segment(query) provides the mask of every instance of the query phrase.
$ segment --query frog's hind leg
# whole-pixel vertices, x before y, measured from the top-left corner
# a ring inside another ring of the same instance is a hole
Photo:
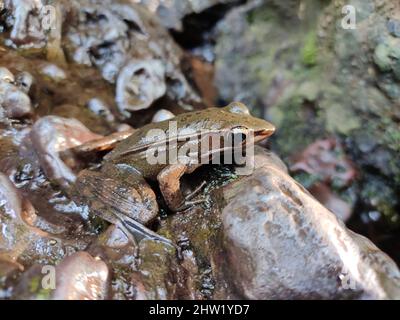
[[[78,176],[75,184],[77,191],[77,196],[82,203],[87,205],[92,213],[112,223],[116,223],[123,216],[130,217],[145,225],[158,215],[158,206],[155,194],[141,176],[130,172],[125,174],[112,172],[100,172],[88,170],[83,170]]]
[[[170,240],[159,235],[143,225],[154,219],[158,213],[158,205],[156,201],[156,197],[154,193],[141,176],[130,171],[128,172],[108,168],[108,173],[85,170],[80,173],[77,180],[76,185],[80,200],[88,206],[91,213],[100,217],[118,226],[135,245],[144,239],[148,239],[160,242],[175,248],[179,259],[181,257],[180,248]]]
[[[79,194],[78,196],[82,202],[88,206],[91,213],[119,226],[129,238],[135,242],[139,242],[144,238],[161,242],[176,247],[170,240],[160,236],[143,225],[154,219],[158,213],[158,205],[156,201],[156,197],[154,193],[141,176],[130,171],[125,172],[108,168],[108,173],[85,170],[80,173],[77,180],[76,185]]]

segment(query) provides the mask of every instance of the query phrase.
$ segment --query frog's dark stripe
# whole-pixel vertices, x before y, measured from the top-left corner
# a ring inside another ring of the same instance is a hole
[[[138,147],[134,148],[130,148],[123,152],[119,153],[117,157],[112,160],[117,160],[121,158],[131,154],[145,152],[150,148],[156,148],[160,146],[167,145],[169,145],[172,141],[176,140],[180,143],[191,141],[195,136],[199,141],[201,137],[205,137],[207,135],[215,134],[219,134],[224,131],[230,132],[230,130],[211,130],[213,131],[208,130],[206,133],[198,132],[192,134],[173,136],[175,137],[170,137],[168,140],[157,142],[148,143]]]

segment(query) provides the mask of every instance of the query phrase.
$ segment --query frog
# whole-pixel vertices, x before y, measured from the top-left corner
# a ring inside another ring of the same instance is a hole
[[[105,155],[100,166],[97,170],[87,169],[83,170],[78,174],[75,184],[75,194],[79,195],[81,202],[87,204],[91,213],[113,224],[118,225],[131,240],[135,242],[140,241],[144,238],[162,242],[177,247],[170,240],[163,237],[146,227],[158,216],[159,208],[156,195],[149,182],[157,183],[161,194],[168,208],[173,212],[180,212],[205,200],[193,200],[203,187],[204,183],[191,192],[185,195],[181,189],[181,179],[183,175],[192,173],[203,164],[208,163],[223,152],[235,152],[247,144],[255,144],[271,136],[275,131],[275,126],[268,121],[251,116],[247,106],[239,102],[233,102],[225,107],[214,107],[180,114],[171,119],[155,123],[148,124],[138,129],[117,143],[109,153]],[[183,147],[194,152],[183,153],[182,157],[168,157],[168,161],[152,163],[148,156],[162,153],[177,154]],[[222,140],[222,144],[214,144],[210,142],[213,137]],[[232,144],[233,137],[238,137],[239,143]],[[208,148],[199,148],[201,143]],[[247,139],[251,132],[253,139]],[[98,146],[102,143],[93,143]],[[103,150],[108,149],[102,145]],[[114,144],[116,139],[111,139]]]

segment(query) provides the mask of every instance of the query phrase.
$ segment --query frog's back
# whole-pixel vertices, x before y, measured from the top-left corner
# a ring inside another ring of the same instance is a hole
[[[156,123],[150,123],[137,130],[131,135],[123,141],[118,144],[116,148],[105,157],[105,161],[112,161],[117,162],[122,159],[133,157],[134,158],[142,152],[155,145],[165,143],[169,139],[173,138],[178,135],[180,136],[189,133],[198,132],[206,127],[211,126],[217,128],[218,126],[214,113],[221,109],[214,108],[210,108],[204,110],[181,114],[172,119]]]

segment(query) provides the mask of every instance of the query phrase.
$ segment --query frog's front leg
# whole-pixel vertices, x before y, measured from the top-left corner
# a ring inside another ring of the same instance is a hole
[[[183,164],[174,164],[166,167],[158,174],[157,179],[159,183],[160,190],[168,207],[175,212],[182,211],[193,205],[204,202],[204,200],[192,201],[191,200],[202,188],[205,185],[203,184],[189,195],[184,196],[181,190],[181,185],[180,180],[183,175],[187,173],[191,173],[201,165],[190,165],[190,166]]]

